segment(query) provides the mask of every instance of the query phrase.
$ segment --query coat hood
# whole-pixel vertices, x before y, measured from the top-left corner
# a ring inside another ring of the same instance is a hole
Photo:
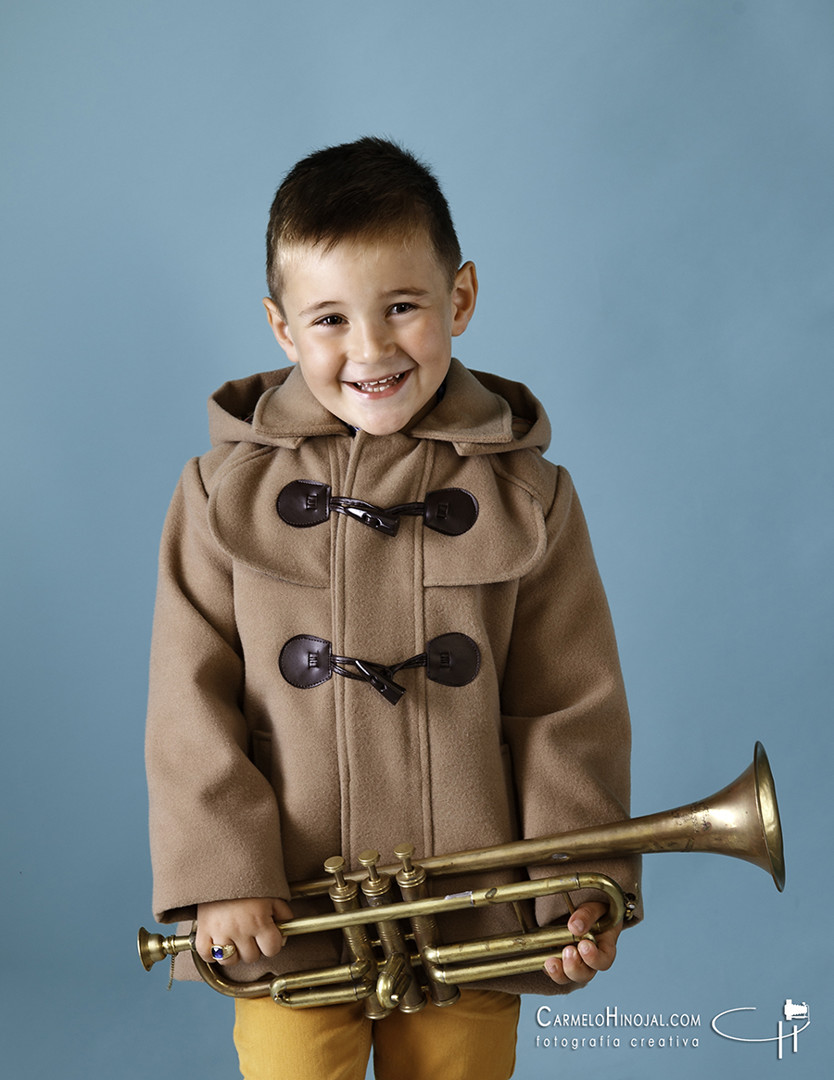
[[[497,454],[531,448],[543,453],[550,441],[550,424],[540,401],[522,384],[492,374],[470,371],[453,357],[447,377],[445,395],[438,404],[406,430],[414,439],[431,439],[452,444],[459,455]],[[321,405],[309,390],[299,368],[290,367],[224,383],[209,400],[209,427],[212,444],[240,443],[297,448],[309,437],[346,434],[346,425]]]

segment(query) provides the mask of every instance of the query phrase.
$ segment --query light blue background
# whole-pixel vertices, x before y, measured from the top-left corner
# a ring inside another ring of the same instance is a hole
[[[535,999],[524,1002],[517,1077],[692,1077],[819,1077],[830,1055],[832,670],[832,375],[834,6],[826,0],[539,0],[535,2],[362,2],[5,0],[1,13],[4,412],[2,980],[5,1072],[12,1077],[234,1077],[229,1002],[198,985],[165,992],[163,964],[146,976],[135,957],[134,934],[151,909],[142,749],[145,679],[159,528],[181,464],[207,446],[204,399],[223,380],[281,364],[260,306],[265,216],[279,177],[306,151],[368,133],[393,135],[435,164],[482,282],[478,315],[457,349],[463,362],[530,382],[553,418],[552,457],[570,467],[582,495],[615,616],[634,719],[634,813],[650,813],[711,794],[747,766],[755,739],[765,742],[776,775],[786,834],[788,885],[781,897],[761,871],[733,860],[694,855],[645,860],[646,924],[624,936],[615,969],[563,1003],[570,1012],[699,1013],[700,1031],[639,1034],[699,1035],[699,1048],[536,1050]],[[785,998],[809,1003],[812,1019],[795,1055],[777,1063],[775,1046],[727,1042],[708,1030],[715,1013],[748,1005],[747,1035],[773,1036]],[[628,1037],[613,1028],[566,1033]]]

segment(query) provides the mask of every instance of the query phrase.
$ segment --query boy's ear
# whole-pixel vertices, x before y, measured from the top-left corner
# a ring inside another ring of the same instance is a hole
[[[297,363],[297,356],[294,344],[290,335],[288,324],[280,310],[271,298],[265,297],[263,302],[271,329],[277,341],[291,363]]]
[[[452,290],[452,336],[458,336],[463,333],[472,317],[475,309],[478,290],[478,283],[476,269],[473,262],[467,261],[457,272]]]

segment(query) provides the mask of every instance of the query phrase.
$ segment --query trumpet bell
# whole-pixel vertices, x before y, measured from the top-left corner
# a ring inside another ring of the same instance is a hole
[[[785,885],[785,865],[782,835],[774,781],[766,753],[761,743],[756,742],[752,763],[732,782],[709,798],[671,811],[634,820],[632,824],[636,831],[654,839],[654,843],[647,842],[642,847],[643,852],[676,850],[720,854],[750,862],[770,874],[780,893]]]
[[[770,874],[778,890],[783,891],[785,883],[785,864],[782,832],[774,782],[768,759],[762,744],[756,741],[752,763],[736,780],[706,802],[712,804],[712,816],[724,826],[724,845],[721,852],[751,862]]]

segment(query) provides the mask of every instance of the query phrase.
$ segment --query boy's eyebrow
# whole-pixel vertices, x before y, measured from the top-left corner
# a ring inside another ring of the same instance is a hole
[[[298,312],[299,317],[305,317],[317,313],[322,310],[335,306],[339,306],[339,302],[334,300],[326,300],[311,305]]]
[[[420,297],[425,296],[429,294],[429,290],[415,286],[408,286],[391,290],[382,295],[385,299],[390,299],[396,296],[405,295]]]

